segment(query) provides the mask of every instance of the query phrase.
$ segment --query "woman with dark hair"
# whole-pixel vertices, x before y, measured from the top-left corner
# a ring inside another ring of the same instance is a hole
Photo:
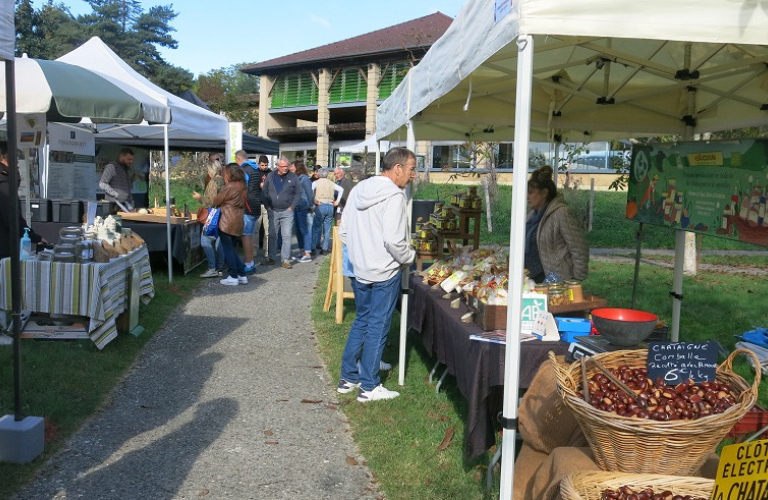
[[[555,273],[560,281],[572,279],[585,280],[588,273],[589,249],[578,220],[565,203],[562,194],[558,194],[553,178],[553,169],[549,166],[543,166],[533,172],[528,182],[528,203],[530,210],[526,224],[525,251],[525,266],[531,278],[539,284],[551,273]]]
[[[214,198],[212,205],[221,209],[219,224],[219,238],[224,250],[225,260],[228,266],[228,276],[220,281],[223,285],[235,285],[248,283],[243,262],[238,255],[235,249],[235,245],[243,233],[246,186],[244,173],[237,163],[229,163],[221,169],[225,184]]]
[[[296,160],[292,164],[298,177],[301,188],[301,200],[297,205],[295,210],[294,219],[297,232],[297,236],[299,252],[303,252],[298,262],[311,262],[312,240],[310,232],[309,218],[309,214],[314,205],[314,196],[311,183],[306,166],[301,160]]]

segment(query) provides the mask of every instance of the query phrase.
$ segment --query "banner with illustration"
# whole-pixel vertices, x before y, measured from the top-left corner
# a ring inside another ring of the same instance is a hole
[[[646,145],[638,145],[633,148],[626,211],[627,218],[639,222],[664,226],[761,245],[768,246],[768,219],[766,215],[766,188],[768,184],[768,139],[708,142],[688,142]]]

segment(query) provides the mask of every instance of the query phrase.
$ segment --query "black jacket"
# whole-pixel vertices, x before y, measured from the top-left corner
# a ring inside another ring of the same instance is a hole
[[[261,185],[262,180],[266,177],[270,170],[263,171],[255,164],[251,161],[247,161],[240,166],[248,176],[248,180],[246,188],[247,190],[246,198],[248,203],[245,209],[245,214],[250,215],[260,216],[261,212],[261,205],[264,204]]]
[[[0,169],[0,258],[11,257],[11,209],[10,200],[11,190],[8,175],[7,167],[3,166]],[[20,238],[24,235],[24,228],[28,226],[25,220],[21,215],[21,205],[19,202],[19,234],[15,237]],[[36,243],[40,242],[42,238],[30,228],[29,235],[32,242]]]

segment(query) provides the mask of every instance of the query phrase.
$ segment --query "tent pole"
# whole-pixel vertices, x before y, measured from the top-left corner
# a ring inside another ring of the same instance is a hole
[[[164,123],[163,127],[164,143],[164,163],[165,179],[166,201],[167,249],[168,273],[169,284],[173,282],[173,272],[171,226],[170,180],[169,169],[169,148],[168,125]]]
[[[671,341],[676,343],[679,339],[679,332],[681,312],[682,291],[683,285],[684,264],[685,244],[686,232],[682,230],[677,230],[675,234],[675,252],[674,269],[672,299],[672,318]]]
[[[506,500],[512,498],[514,474],[515,447],[517,428],[520,345],[520,329],[522,313],[522,285],[523,281],[525,224],[527,203],[527,178],[529,155],[534,41],[532,35],[519,35],[517,43],[518,48],[516,102],[514,156],[513,189],[510,238],[510,250],[507,330],[505,357],[504,390],[502,422],[502,450],[500,498]]]
[[[641,222],[638,227],[636,234],[636,247],[635,264],[633,282],[631,304],[630,308],[634,309],[635,307],[636,296],[637,286],[639,274],[639,265],[641,257],[641,252],[643,233],[643,223]]]
[[[403,387],[405,379],[405,366],[406,346],[407,342],[409,295],[410,285],[409,281],[410,277],[410,267],[403,271],[401,290],[400,340],[399,343],[399,357],[398,384]],[[406,188],[406,215],[408,231],[410,235],[412,220],[412,188],[410,182]],[[415,138],[413,130],[413,122],[409,121],[407,140],[408,149],[415,153]],[[378,156],[378,145],[377,147],[377,158]]]
[[[18,184],[18,161],[15,94],[15,64],[14,59],[5,60],[5,72],[7,140],[9,194],[8,202],[10,207],[2,207],[10,212],[10,223],[9,227],[11,238],[10,246],[12,323],[13,341],[12,349],[13,359],[14,419],[17,423],[22,421],[20,358],[20,345],[22,296],[21,292],[20,231],[19,223],[20,213],[17,184]]]

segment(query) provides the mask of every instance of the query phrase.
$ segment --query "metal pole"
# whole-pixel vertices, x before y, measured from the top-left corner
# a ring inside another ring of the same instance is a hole
[[[166,196],[167,240],[168,279],[170,284],[173,282],[173,271],[172,248],[171,225],[170,181],[169,164],[169,149],[168,124],[163,124],[164,138],[164,159],[165,181]]]
[[[520,345],[520,329],[522,314],[522,291],[524,260],[525,223],[527,203],[527,178],[529,159],[529,150],[534,42],[533,35],[519,35],[517,42],[518,49],[515,128],[513,188],[510,239],[510,248],[507,332],[505,355],[504,391],[502,421],[502,452],[500,498],[506,500],[512,498],[514,471],[515,445],[517,428]]]
[[[639,266],[641,255],[641,251],[643,232],[643,223],[641,222],[636,233],[636,246],[635,265],[634,272],[632,293],[631,304],[631,308],[634,309],[635,307],[636,295],[639,272]]]
[[[8,157],[9,207],[10,219],[10,233],[11,243],[10,247],[12,314],[13,346],[12,345],[13,360],[14,420],[18,422],[23,420],[22,414],[21,391],[20,356],[21,310],[22,303],[21,290],[20,251],[20,211],[18,195],[18,155],[16,138],[17,134],[16,126],[15,83],[15,63],[13,59],[5,61],[6,108]]]

